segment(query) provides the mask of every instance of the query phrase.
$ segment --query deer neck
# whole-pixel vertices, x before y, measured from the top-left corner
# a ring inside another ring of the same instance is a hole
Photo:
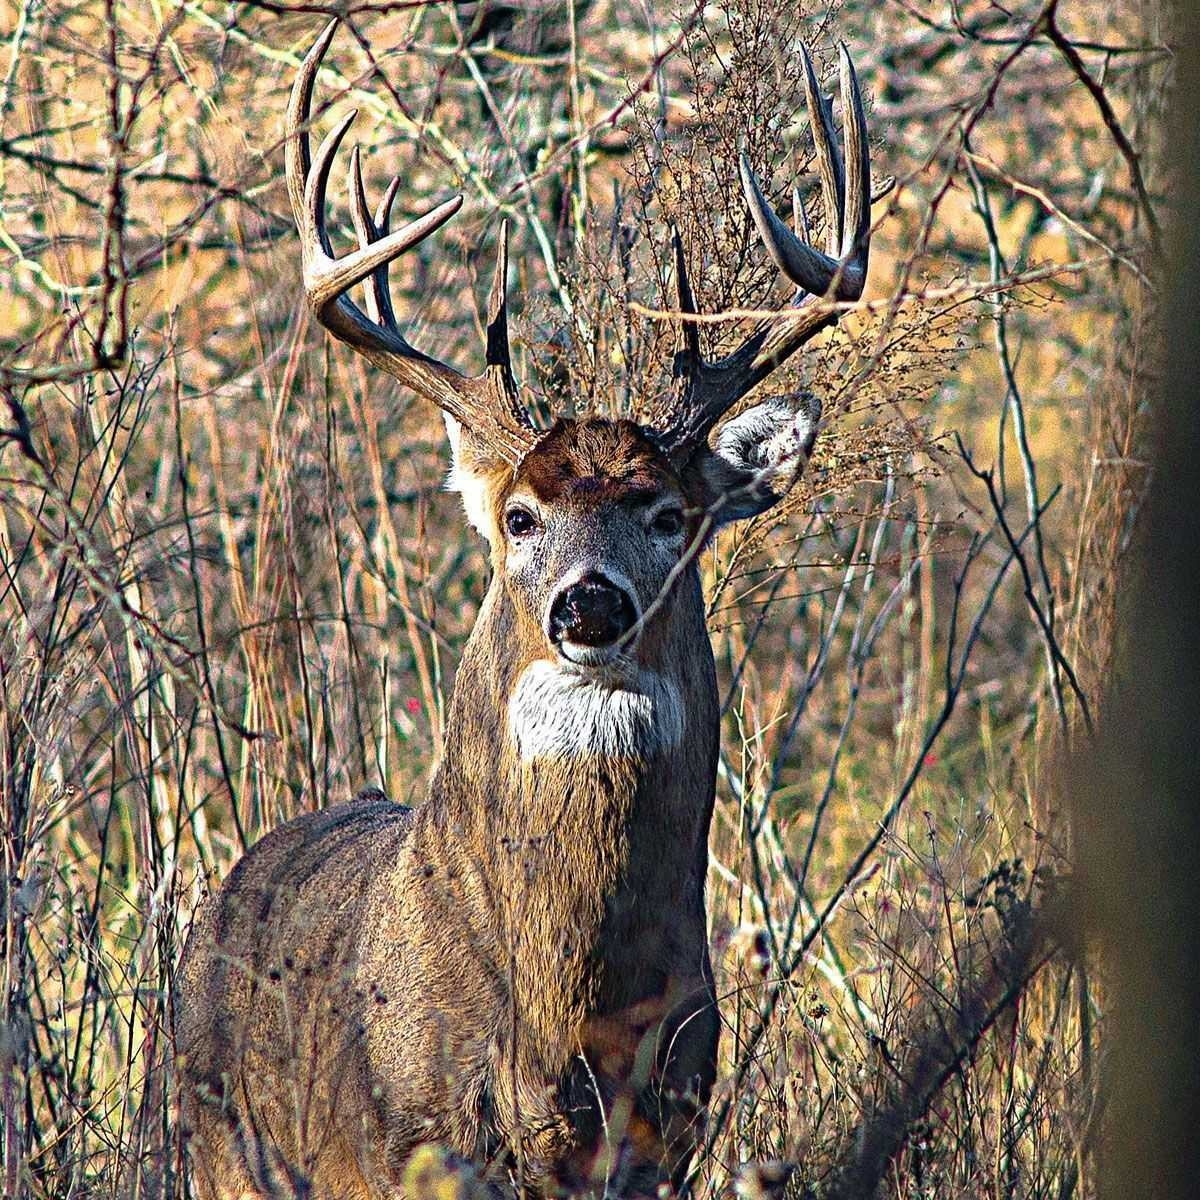
[[[716,762],[718,715],[715,674],[696,573],[679,580],[668,619],[644,637],[636,673],[593,679],[560,671],[543,648],[521,652],[512,607],[494,582],[459,667],[443,758],[432,784],[430,804],[439,815],[440,833],[462,841],[464,869],[468,857],[489,880],[490,908],[477,915],[513,953],[521,974],[555,982],[593,1009],[637,1003],[677,955],[694,972],[704,941],[703,885]],[[562,995],[544,1001],[554,1020],[569,1019],[570,1001]],[[658,965],[649,974],[643,969],[648,945]]]

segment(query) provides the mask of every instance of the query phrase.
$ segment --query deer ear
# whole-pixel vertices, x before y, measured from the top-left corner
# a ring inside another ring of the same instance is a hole
[[[704,450],[694,463],[700,472],[705,503],[717,527],[760,514],[781,500],[805,471],[816,436],[821,409],[817,398],[804,392],[785,397],[774,397],[751,408],[719,428],[715,445]]]
[[[512,469],[502,458],[489,451],[484,444],[454,418],[443,413],[451,450],[451,466],[446,482],[447,490],[459,492],[468,521],[490,544],[495,544],[498,534],[494,511],[494,498],[511,479]]]

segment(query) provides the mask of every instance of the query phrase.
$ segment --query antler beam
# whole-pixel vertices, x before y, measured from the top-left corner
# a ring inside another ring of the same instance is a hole
[[[472,378],[412,347],[403,336],[395,317],[387,279],[388,264],[443,226],[463,205],[461,194],[437,205],[393,233],[388,231],[389,215],[399,181],[393,182],[372,218],[365,195],[358,148],[351,154],[349,186],[351,214],[360,247],[339,259],[334,256],[325,221],[326,190],[333,159],[356,114],[351,111],[323,141],[312,159],[308,131],[315,78],[337,27],[334,19],[312,46],[296,76],[287,110],[285,132],[286,177],[291,207],[301,239],[304,289],[310,309],[323,326],[374,364],[447,412],[508,462],[517,464],[538,437],[519,398],[509,356],[505,278],[507,270],[507,227],[502,228],[496,274],[489,304],[485,371]],[[365,283],[366,313],[347,295],[350,287]]]
[[[730,408],[820,330],[838,320],[838,312],[805,306],[813,295],[846,301],[861,297],[868,270],[871,195],[869,149],[864,110],[856,73],[844,44],[840,48],[840,81],[844,115],[844,153],[838,149],[829,100],[821,94],[808,50],[801,47],[806,99],[816,149],[827,224],[826,252],[816,249],[787,227],[767,202],[746,156],[740,158],[740,176],[747,206],[765,247],[782,274],[800,289],[790,314],[762,320],[738,348],[725,358],[712,363],[701,359],[696,324],[683,319],[675,364],[677,404],[660,439],[675,461],[686,461]],[[678,309],[683,314],[697,313],[678,231],[673,232]],[[795,204],[805,237],[802,209]]]

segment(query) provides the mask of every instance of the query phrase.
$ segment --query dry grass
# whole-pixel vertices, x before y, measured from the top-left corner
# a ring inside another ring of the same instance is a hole
[[[357,5],[320,85],[333,109],[358,104],[371,186],[400,171],[402,209],[457,185],[468,194],[464,214],[393,281],[416,342],[472,366],[498,215],[514,222],[519,373],[548,409],[654,412],[671,328],[639,312],[670,309],[666,223],[680,223],[703,312],[778,303],[733,182],[742,144],[782,198],[795,177],[819,221],[790,45],[801,35],[828,64],[836,36],[847,39],[873,101],[874,169],[898,182],[877,207],[870,301],[786,372],[824,396],[831,418],[808,482],[782,514],[722,539],[703,563],[726,716],[708,885],[723,1015],[722,1072],[696,1185],[715,1194],[750,1160],[799,1162],[789,1189],[850,1196],[875,1144],[887,1196],[1090,1196],[1104,996],[1084,959],[1059,949],[1044,914],[1073,857],[1054,776],[1056,754],[1079,737],[1110,657],[1115,576],[1145,482],[1138,410],[1154,339],[1149,287],[1166,37],[1157,8],[1136,3],[998,6],[857,3],[778,16],[778,4],[732,0],[725,11],[600,0],[533,7],[513,23],[496,6]],[[418,799],[439,747],[453,669],[482,593],[487,561],[445,493],[441,420],[308,325],[298,298],[296,243],[283,193],[279,131],[290,74],[321,19],[286,5],[7,0],[0,17],[0,800],[3,817],[3,1007],[0,1023],[5,1196],[186,1196],[170,1076],[172,971],[194,906],[257,837],[283,820],[378,784],[396,799]],[[737,323],[702,326],[709,351],[733,341]],[[1147,181],[1140,197],[1123,140]]]

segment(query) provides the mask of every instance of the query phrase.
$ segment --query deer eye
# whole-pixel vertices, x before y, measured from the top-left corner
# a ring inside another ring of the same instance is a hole
[[[684,524],[684,516],[682,510],[675,508],[666,508],[657,513],[651,524],[651,529],[655,534],[666,537],[675,536],[682,531]]]
[[[523,507],[514,507],[505,514],[505,526],[509,535],[515,538],[520,538],[526,536],[535,531],[538,523],[533,514],[527,509]]]

